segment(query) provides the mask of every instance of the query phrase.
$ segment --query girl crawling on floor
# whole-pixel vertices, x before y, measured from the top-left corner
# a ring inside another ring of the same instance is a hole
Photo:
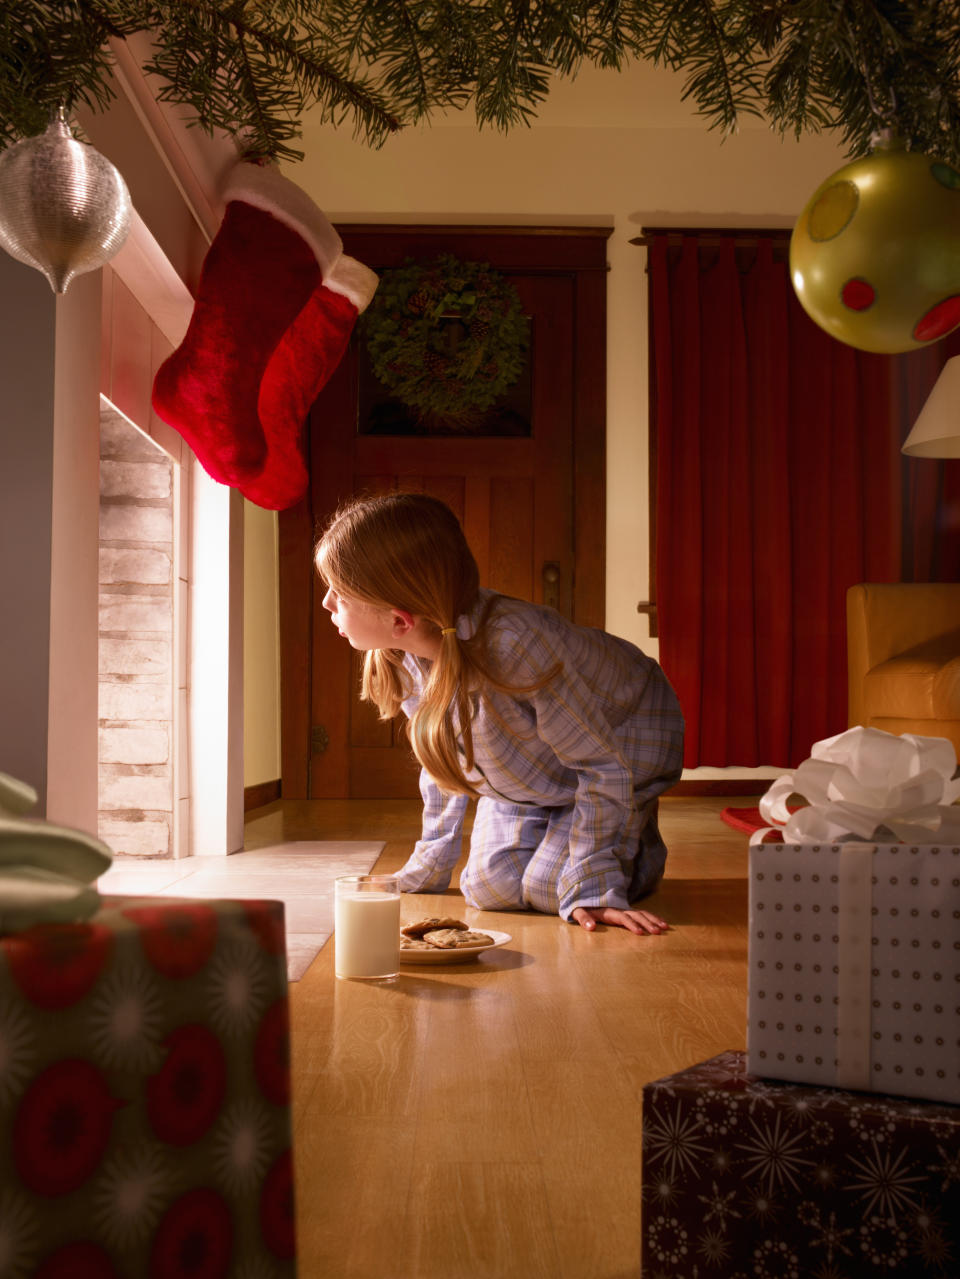
[[[477,565],[454,513],[440,501],[423,494],[399,492],[355,501],[338,511],[316,546],[315,563],[327,589],[323,602],[340,634],[365,655],[361,696],[375,704],[384,720],[405,713],[409,739],[421,767],[422,835],[399,877],[404,892],[445,890],[460,855],[463,823],[471,797],[478,799],[468,858],[458,885],[467,903],[481,910],[543,910],[592,931],[598,922],[646,935],[667,931],[665,920],[633,904],[653,891],[662,877],[667,852],[657,825],[657,798],[681,776],[683,720],[676,696],[658,664],[624,639],[570,622],[553,610],[480,588]]]

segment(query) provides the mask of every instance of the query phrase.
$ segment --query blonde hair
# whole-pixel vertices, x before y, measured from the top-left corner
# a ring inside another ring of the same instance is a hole
[[[394,492],[382,496],[357,498],[338,510],[316,544],[314,559],[318,574],[334,591],[378,607],[404,610],[435,627],[440,639],[439,657],[432,664],[417,707],[406,726],[415,757],[443,790],[476,795],[457,753],[457,731],[459,727],[467,770],[474,766],[471,694],[481,695],[486,687],[517,694],[540,688],[557,673],[554,668],[540,682],[525,688],[507,685],[497,673],[488,650],[488,623],[497,606],[498,596],[490,597],[471,638],[457,637],[456,618],[473,610],[479,597],[479,570],[456,516],[442,501],[420,493]],[[401,649],[377,649],[364,654],[361,697],[375,704],[383,721],[396,717],[412,688]]]

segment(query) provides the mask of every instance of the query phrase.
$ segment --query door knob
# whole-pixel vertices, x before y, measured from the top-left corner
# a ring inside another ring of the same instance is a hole
[[[543,564],[542,575],[542,587],[543,603],[547,606],[555,609],[559,609],[559,586],[561,578],[561,571],[559,563],[548,561]]]

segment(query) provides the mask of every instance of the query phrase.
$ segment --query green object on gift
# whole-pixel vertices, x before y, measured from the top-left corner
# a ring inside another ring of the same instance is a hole
[[[98,908],[100,899],[94,883],[112,865],[112,853],[105,844],[85,832],[21,816],[36,804],[37,796],[32,786],[0,772],[0,932],[16,931],[44,921],[67,922],[89,918]]]

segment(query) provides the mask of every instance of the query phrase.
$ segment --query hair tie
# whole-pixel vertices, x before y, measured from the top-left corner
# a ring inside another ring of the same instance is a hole
[[[452,634],[456,634],[456,628],[457,627],[453,626],[441,628],[441,635]]]

